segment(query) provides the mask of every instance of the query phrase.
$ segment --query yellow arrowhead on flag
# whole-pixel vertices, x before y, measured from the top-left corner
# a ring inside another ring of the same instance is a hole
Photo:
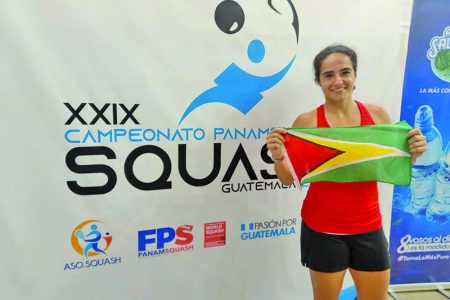
[[[373,143],[359,142],[355,142],[332,139],[313,135],[295,131],[288,131],[288,133],[296,137],[314,144],[335,150],[340,153],[330,158],[303,176],[302,181],[317,175],[331,171],[339,168],[370,161],[385,158],[398,156],[401,157],[410,157],[410,154],[397,148]]]

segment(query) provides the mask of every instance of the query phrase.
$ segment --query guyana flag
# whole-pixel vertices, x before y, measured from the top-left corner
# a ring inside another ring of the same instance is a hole
[[[388,124],[352,127],[316,128],[288,128],[284,143],[286,155],[289,159],[292,174],[300,184],[323,181],[344,182],[377,181],[401,185],[409,185],[411,178],[411,157],[407,140],[407,132],[413,128],[405,121],[394,124]]]

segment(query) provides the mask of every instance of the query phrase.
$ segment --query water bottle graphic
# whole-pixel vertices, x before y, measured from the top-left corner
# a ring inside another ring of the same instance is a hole
[[[433,112],[430,106],[424,105],[418,108],[415,117],[415,127],[418,127],[426,138],[428,145],[428,149],[423,155],[418,158],[412,168],[411,193],[412,191],[411,203],[410,210],[415,215],[425,215],[428,206],[434,197],[435,191],[436,177],[439,170],[440,162],[440,157],[442,154],[442,138],[440,133],[434,125],[434,121]]]
[[[411,212],[411,190],[410,186],[396,186],[394,187],[393,198],[393,204],[392,209],[403,211],[409,213]]]
[[[441,223],[444,223],[450,220],[450,142],[446,146],[445,154],[441,163],[441,166],[438,172],[437,177],[435,189],[435,195],[426,212],[426,216],[428,220]]]

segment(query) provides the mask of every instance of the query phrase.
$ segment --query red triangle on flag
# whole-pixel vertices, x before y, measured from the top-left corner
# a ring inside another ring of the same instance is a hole
[[[305,140],[300,137],[289,134],[285,135],[285,140],[284,144],[290,160],[296,174],[299,180],[304,176],[329,160],[345,152]]]

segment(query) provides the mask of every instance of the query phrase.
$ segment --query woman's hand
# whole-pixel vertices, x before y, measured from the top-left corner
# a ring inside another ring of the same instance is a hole
[[[288,132],[285,129],[281,128],[275,128],[266,136],[267,146],[268,150],[271,152],[272,158],[275,162],[279,162],[283,161],[284,157],[282,150],[283,145],[284,141],[284,136],[282,136]]]
[[[422,155],[427,149],[427,143],[426,138],[421,132],[419,128],[415,128],[411,130],[410,130],[407,135],[409,138],[408,142],[410,151],[412,155],[412,162],[414,163],[416,159]]]

